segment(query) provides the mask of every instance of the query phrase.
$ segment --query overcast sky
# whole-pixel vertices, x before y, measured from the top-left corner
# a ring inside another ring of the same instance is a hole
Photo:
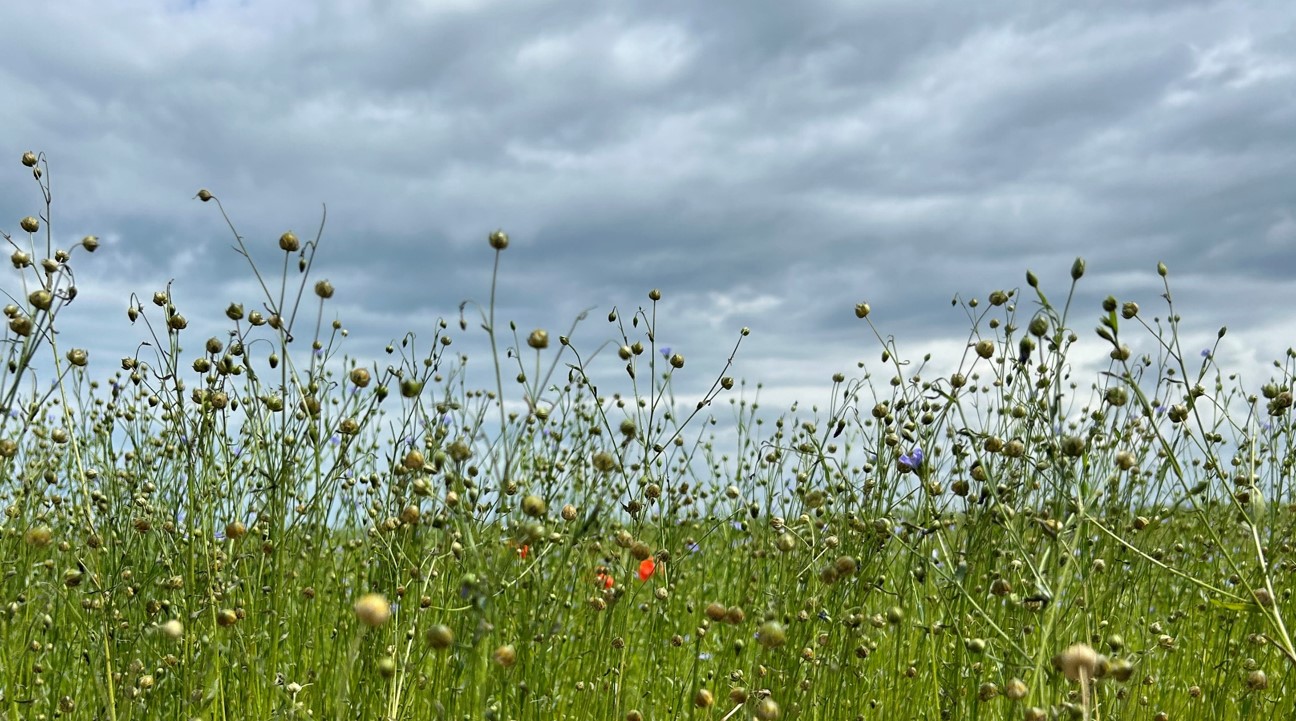
[[[929,350],[954,363],[969,326],[950,300],[1023,285],[1027,267],[1061,300],[1075,255],[1089,260],[1076,325],[1091,346],[1099,299],[1110,293],[1161,313],[1155,263],[1165,260],[1193,346],[1230,326],[1219,364],[1258,371],[1296,342],[1296,7],[1289,0],[1234,2],[722,2],[262,1],[62,0],[5,4],[0,14],[7,44],[0,68],[0,228],[19,236],[18,219],[41,210],[37,189],[18,159],[28,149],[49,155],[59,242],[97,233],[104,247],[74,263],[82,296],[67,310],[65,343],[87,346],[105,376],[145,333],[124,318],[130,292],[146,298],[174,278],[176,303],[198,329],[215,328],[228,301],[259,304],[252,280],[215,206],[192,199],[199,187],[213,190],[267,268],[277,262],[276,239],[286,229],[312,237],[325,204],[329,215],[316,271],[338,287],[329,309],[352,331],[351,353],[371,357],[408,329],[428,338],[437,316],[457,321],[460,301],[487,298],[492,257],[486,234],[503,227],[513,238],[503,260],[500,318],[559,334],[584,307],[596,308],[574,338],[587,351],[615,334],[605,315],[615,305],[627,316],[655,286],[663,291],[657,340],[688,358],[678,380],[686,394],[710,386],[743,325],[752,329],[732,374],[764,384],[771,403],[827,401],[831,374],[877,358],[879,345],[852,311],[861,299],[871,303],[874,321],[913,357]],[[455,336],[481,366],[480,331]]]

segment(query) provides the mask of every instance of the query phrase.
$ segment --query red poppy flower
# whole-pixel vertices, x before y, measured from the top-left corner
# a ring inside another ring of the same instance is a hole
[[[638,569],[638,578],[642,581],[647,581],[654,573],[656,569],[656,563],[654,559],[650,557],[641,562]]]
[[[596,578],[595,585],[604,589],[611,589],[615,582],[613,577],[605,566],[598,566],[595,571]]]
[[[529,545],[520,545],[517,550],[520,559],[526,559],[529,551]]]

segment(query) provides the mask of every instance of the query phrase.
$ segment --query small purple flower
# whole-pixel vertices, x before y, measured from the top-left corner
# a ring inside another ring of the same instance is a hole
[[[672,354],[672,348],[669,346],[664,346],[659,349],[659,351],[663,357],[669,359]]]
[[[692,553],[696,553],[700,552],[700,548],[699,544],[695,542],[691,542],[686,546],[688,550]]]
[[[1201,358],[1211,358],[1212,354],[1210,348],[1206,348],[1201,351]]]
[[[924,459],[924,454],[920,447],[915,446],[911,452],[906,454],[902,454],[899,459],[900,464],[911,470],[916,470],[921,467]]]

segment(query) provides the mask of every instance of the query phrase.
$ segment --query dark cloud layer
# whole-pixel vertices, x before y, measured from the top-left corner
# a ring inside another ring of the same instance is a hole
[[[1161,291],[1153,266],[1164,259],[1173,271],[1186,322],[1205,338],[1227,323],[1238,363],[1264,362],[1291,345],[1296,235],[1296,10],[1287,2],[999,3],[562,3],[431,2],[140,2],[19,4],[0,11],[10,42],[0,81],[6,102],[3,156],[15,161],[0,177],[0,226],[12,231],[39,199],[15,159],[29,147],[49,153],[56,185],[56,226],[67,240],[94,231],[108,242],[78,268],[80,283],[99,301],[68,316],[110,354],[129,344],[122,314],[130,291],[148,295],[174,277],[179,296],[214,318],[228,300],[254,300],[246,266],[218,212],[191,199],[200,186],[217,193],[262,263],[275,263],[274,240],[286,228],[311,237],[327,203],[328,221],[318,271],[332,278],[358,354],[372,353],[407,329],[430,329],[437,316],[457,321],[460,300],[487,296],[491,259],[485,233],[502,226],[515,238],[502,269],[501,316],[561,333],[580,310],[597,307],[578,335],[594,345],[613,334],[605,313],[645,305],[648,288],[663,288],[659,340],[689,354],[688,389],[706,388],[742,326],[752,327],[738,370],[786,401],[877,350],[851,310],[868,298],[880,323],[914,352],[966,338],[966,320],[948,301],[1020,284],[1029,266],[1063,297],[1072,258],[1084,255],[1090,270],[1077,301],[1087,319],[1108,292],[1154,305]]]

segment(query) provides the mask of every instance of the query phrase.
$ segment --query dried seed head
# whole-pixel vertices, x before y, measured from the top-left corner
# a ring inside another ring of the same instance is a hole
[[[1246,684],[1249,689],[1255,691],[1264,690],[1269,686],[1267,676],[1263,670],[1256,669],[1248,672],[1246,679]]]
[[[183,624],[177,619],[170,619],[159,626],[160,630],[168,637],[174,640],[179,639],[183,634]]]
[[[421,469],[425,463],[425,457],[423,453],[416,449],[410,449],[402,460],[403,467],[409,470],[414,470]]]
[[[350,379],[353,384],[360,388],[365,388],[370,384],[371,378],[370,372],[364,368],[356,367],[350,373]]]
[[[38,231],[40,227],[39,219],[31,216],[26,216],[20,220],[20,226],[25,232],[34,233]]]
[[[1011,700],[1015,701],[1020,700],[1026,696],[1027,692],[1026,684],[1020,678],[1013,678],[1006,683],[1004,689],[1004,695]]]
[[[1098,665],[1098,654],[1088,644],[1078,643],[1069,647],[1057,657],[1057,666],[1067,678],[1073,681],[1086,681],[1094,678]]]
[[[88,252],[94,252],[99,247],[100,243],[99,238],[93,235],[86,235],[81,242],[81,246]]]
[[[199,190],[196,196],[200,201],[205,202],[211,201],[214,196],[208,189],[203,188]]]
[[[708,689],[702,688],[697,691],[694,697],[694,705],[700,708],[707,708],[713,705],[714,699],[712,692]]]
[[[1063,437],[1060,444],[1062,452],[1065,456],[1073,458],[1080,457],[1085,452],[1087,444],[1084,439],[1078,436],[1068,435]]]
[[[400,514],[400,521],[407,526],[416,524],[421,516],[419,506],[410,504],[404,507]]]
[[[14,333],[20,336],[26,337],[30,335],[34,328],[34,323],[28,316],[19,314],[14,316],[10,321],[9,326]]]
[[[758,634],[759,641],[762,646],[769,649],[781,647],[786,641],[786,633],[782,625],[776,621],[771,621],[766,622],[760,626]]]
[[[361,597],[354,605],[354,611],[358,619],[368,627],[378,627],[387,622],[391,615],[391,607],[384,595],[376,593],[368,593]]]
[[[498,251],[501,251],[507,248],[509,244],[509,237],[503,230],[497,230],[489,234],[488,240],[490,247]]]
[[[529,516],[535,518],[543,516],[546,510],[546,503],[539,495],[529,494],[523,498],[521,506],[524,513]]]
[[[67,356],[68,361],[74,366],[79,367],[86,367],[88,360],[88,352],[84,349],[75,348],[68,351]]]
[[[21,159],[22,164],[26,167],[34,167],[38,161],[37,155],[31,151],[23,152]]]
[[[286,252],[297,252],[300,248],[300,242],[296,235],[291,231],[287,231],[280,236],[279,243],[279,247]]]
[[[856,572],[858,567],[857,562],[852,556],[844,555],[837,558],[834,562],[834,567],[838,574],[844,576],[852,575]]]
[[[862,319],[867,318],[871,311],[870,305],[865,302],[856,304],[855,309],[855,313],[856,317]]]
[[[317,282],[314,287],[314,291],[317,296],[322,299],[328,299],[332,297],[334,293],[334,286],[326,278]]]
[[[52,532],[50,528],[46,526],[39,526],[28,530],[24,535],[25,542],[30,546],[37,548],[43,548],[49,546],[52,541]]]
[[[570,522],[575,520],[578,515],[578,509],[573,504],[565,504],[561,510],[561,516],[564,521]]]
[[[772,721],[779,718],[781,712],[778,704],[771,697],[766,697],[757,703],[755,712],[756,718],[762,721]]]
[[[28,299],[32,306],[43,311],[47,311],[52,307],[53,299],[53,294],[49,291],[44,289],[40,289],[30,293]]]
[[[451,647],[454,643],[455,637],[452,629],[443,624],[436,624],[429,628],[426,635],[428,644],[433,648],[439,650],[443,650]]]
[[[516,648],[511,643],[497,647],[492,655],[492,660],[501,667],[508,668],[512,667],[516,662]]]
[[[989,359],[993,357],[995,345],[993,341],[987,339],[977,342],[975,349],[978,356],[983,359]]]
[[[549,347],[549,337],[547,331],[541,329],[537,329],[532,331],[528,337],[527,342],[529,347],[539,350]]]
[[[672,368],[679,369],[683,367],[685,363],[685,358],[679,353],[670,355],[669,362]]]

